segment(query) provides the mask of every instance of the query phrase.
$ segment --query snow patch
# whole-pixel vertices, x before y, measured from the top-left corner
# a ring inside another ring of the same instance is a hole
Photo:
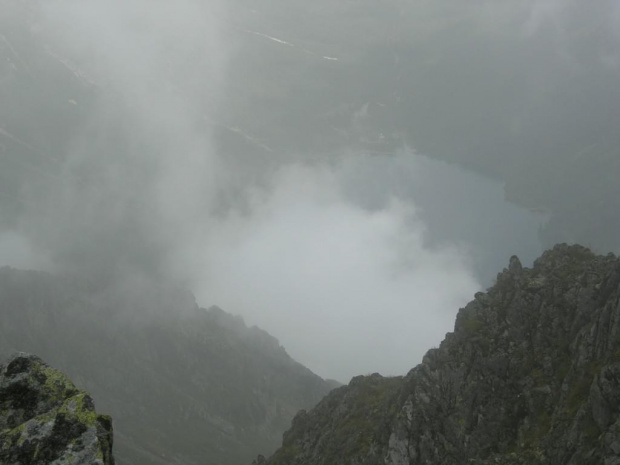
[[[246,32],[262,37],[287,46],[294,47],[294,45],[288,42],[278,38],[262,33],[256,31],[246,30]]]

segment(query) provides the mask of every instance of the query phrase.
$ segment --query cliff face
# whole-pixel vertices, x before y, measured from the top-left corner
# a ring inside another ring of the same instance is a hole
[[[266,462],[271,465],[292,464],[383,464],[387,465],[512,464],[549,465],[620,464],[620,260],[613,256],[601,257],[582,247],[559,245],[537,260],[532,269],[523,268],[516,257],[512,258],[508,269],[499,274],[495,285],[459,311],[453,333],[448,334],[439,347],[428,351],[422,363],[402,378],[359,377],[328,395],[315,409],[297,415],[279,450]]]
[[[115,456],[118,464],[197,464],[208,463],[230,465],[247,463],[257,452],[275,450],[291,420],[299,409],[312,407],[331,389],[331,385],[289,357],[276,339],[256,327],[248,328],[242,320],[216,308],[200,309],[189,293],[165,287],[132,285],[125,291],[102,288],[88,280],[3,268],[0,272],[0,355],[17,351],[44,354],[49,363],[67,373],[76,384],[91,393],[98,407],[111,414],[115,422]]]
[[[113,433],[110,417],[96,414],[91,396],[76,388],[66,376],[42,362],[39,358],[24,354],[18,354],[11,357],[6,364],[0,367],[0,463],[7,464],[42,465],[46,464],[63,465],[67,464],[80,465],[113,465],[112,448]]]

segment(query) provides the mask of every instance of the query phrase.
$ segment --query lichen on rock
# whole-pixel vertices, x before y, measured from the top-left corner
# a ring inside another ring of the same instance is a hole
[[[62,465],[114,465],[112,453],[113,431],[110,417],[96,413],[93,400],[86,392],[80,390],[62,373],[50,367],[37,357],[30,355],[19,353],[9,358],[5,364],[0,366],[0,463],[20,465],[41,465],[45,464]]]

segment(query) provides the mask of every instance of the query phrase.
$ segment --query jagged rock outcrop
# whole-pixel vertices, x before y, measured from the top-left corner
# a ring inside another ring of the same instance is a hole
[[[15,465],[113,465],[112,446],[113,436],[112,423],[110,417],[96,413],[92,399],[86,392],[80,390],[63,374],[47,365],[36,356],[19,353],[12,356],[4,365],[0,366],[0,463]]]
[[[266,463],[270,465],[462,465],[520,464],[537,465],[620,465],[620,260],[614,256],[596,256],[584,247],[559,245],[537,260],[532,269],[524,268],[516,257],[511,258],[509,268],[499,274],[495,285],[458,312],[454,333],[449,333],[439,347],[429,351],[419,365],[402,378],[384,378],[378,375],[354,378],[349,385],[335,390],[312,411],[299,413],[284,438],[282,447]]]

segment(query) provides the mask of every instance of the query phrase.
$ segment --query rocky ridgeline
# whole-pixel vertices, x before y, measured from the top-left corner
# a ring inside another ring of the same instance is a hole
[[[90,278],[0,268],[0,358],[17,351],[45,355],[46,361],[63,372],[92,395],[98,407],[114,417],[115,457],[118,463],[130,465],[201,465],[205,464],[246,465],[259,451],[274,452],[297,411],[315,406],[334,386],[292,359],[274,337],[256,327],[247,327],[241,318],[230,315],[218,308],[200,309],[190,293],[162,283],[125,286],[108,286]]]
[[[42,465],[46,464],[61,465],[114,465],[112,454],[113,431],[110,417],[96,414],[92,400],[88,394],[76,388],[72,382],[63,374],[47,365],[34,355],[18,354],[11,357],[6,364],[0,367],[0,463],[20,465]]]
[[[584,247],[559,245],[539,258],[531,269],[523,268],[516,257],[511,258],[509,268],[499,274],[495,285],[458,312],[454,333],[449,333],[439,347],[428,351],[421,364],[401,378],[384,378],[378,375],[354,378],[349,385],[335,390],[311,411],[298,413],[284,438],[282,447],[269,459],[260,458],[254,462],[272,465],[365,465],[369,464],[402,465],[500,464],[509,465],[620,465],[620,260],[614,256],[596,256]]]

